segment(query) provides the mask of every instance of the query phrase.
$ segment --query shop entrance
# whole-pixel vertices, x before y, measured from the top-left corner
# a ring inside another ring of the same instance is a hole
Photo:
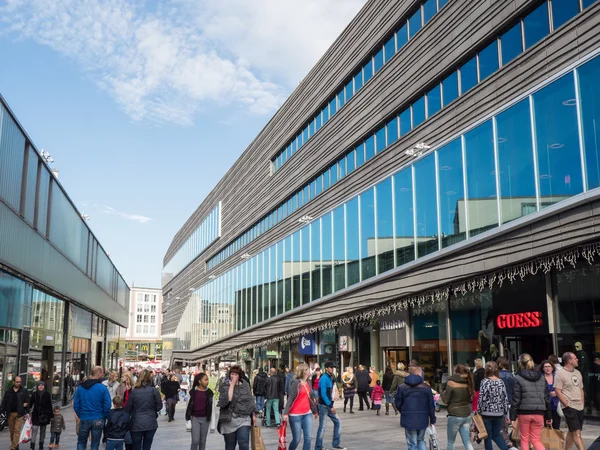
[[[386,367],[389,366],[395,371],[399,362],[403,362],[407,368],[408,367],[409,357],[409,352],[407,347],[400,348],[385,348],[385,360],[384,362]]]
[[[517,369],[518,360],[519,356],[524,353],[529,353],[532,357],[534,362],[538,364],[553,353],[552,335],[543,335],[541,336],[527,336],[523,337],[519,336],[508,336],[504,338],[504,354],[513,365],[513,369]]]
[[[18,332],[14,330],[0,329],[0,395],[3,395],[5,390],[11,386],[15,376],[17,376],[17,359],[19,338],[18,337]]]

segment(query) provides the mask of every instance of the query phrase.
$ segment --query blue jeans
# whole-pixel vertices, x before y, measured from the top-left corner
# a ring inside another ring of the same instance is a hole
[[[257,410],[261,412],[262,411],[264,410],[265,400],[265,396],[260,396],[256,395],[255,398]]]
[[[270,416],[270,410],[273,409],[274,419],[275,417],[275,422],[278,426],[280,424],[279,407],[279,399],[268,399],[266,403],[266,425],[269,426],[271,425]]]
[[[425,435],[426,429],[405,429],[405,435],[407,443],[408,450],[427,450],[425,439]]]
[[[390,391],[384,391],[385,396],[385,400],[386,404],[389,404],[394,402],[394,400],[392,394],[391,395]]]
[[[506,444],[501,435],[502,425],[505,417],[487,417],[483,416],[484,425],[488,434],[488,438],[484,440],[485,446],[485,450],[492,450],[492,440],[502,450],[508,450],[507,444]]]
[[[61,432],[51,432],[50,437],[50,443],[53,444],[57,444],[57,446],[60,442],[60,440]]]
[[[250,440],[250,431],[251,427],[247,426],[239,427],[234,433],[224,434],[225,448],[227,450],[235,450],[237,444],[239,446],[239,450],[249,450]]]
[[[470,425],[472,420],[470,416],[464,417],[448,416],[447,429],[447,450],[453,450],[457,433],[460,433],[463,444],[466,450],[473,450],[473,447],[470,441]]]
[[[329,406],[319,404],[319,425],[316,439],[315,450],[322,450],[323,446],[323,439],[326,428],[326,418],[329,417],[333,421],[334,425],[333,438],[332,443],[332,447],[340,447],[341,431],[341,421],[336,414],[331,413]]]
[[[310,412],[308,414],[289,416],[289,421],[293,439],[289,446],[288,450],[295,450],[298,446],[301,439],[301,435],[303,435],[304,439],[302,450],[310,450],[311,448],[313,418]]]
[[[104,426],[104,419],[97,419],[93,420],[80,420],[79,431],[77,441],[77,450],[86,450],[88,439],[91,431],[92,439],[90,446],[90,450],[98,450]]]
[[[107,440],[105,450],[123,450],[124,446],[124,440]]]
[[[314,389],[312,390],[314,399],[318,399],[319,398],[319,394],[318,389]]]
[[[132,445],[133,450],[150,450],[152,445],[153,439],[156,432],[156,428],[151,430],[141,431],[131,431]]]

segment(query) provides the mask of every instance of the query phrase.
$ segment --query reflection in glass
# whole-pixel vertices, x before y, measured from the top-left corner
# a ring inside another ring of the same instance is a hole
[[[355,92],[356,92],[361,89],[362,85],[363,87],[363,82],[362,77],[363,79],[362,70],[363,69],[361,69],[358,74],[357,73],[354,77],[354,86]]]
[[[387,134],[387,146],[391,145],[398,140],[398,117],[394,117],[391,121],[388,122],[386,126]]]
[[[333,256],[334,278],[334,291],[337,291],[346,287],[346,260],[345,227],[345,219],[344,204],[333,211]],[[355,240],[355,246],[358,241]]]
[[[573,73],[569,73],[533,95],[534,112],[536,131],[538,167],[538,178],[541,206],[543,208],[583,191],[578,125]]]
[[[421,96],[412,106],[412,127],[414,128],[421,124],[425,119],[425,98]]]
[[[385,126],[384,126],[378,130],[375,134],[376,146],[376,153],[379,153],[383,151],[386,147],[386,133]]]
[[[448,372],[447,349],[447,333],[446,329],[447,317],[446,302],[436,302],[419,306],[415,306],[412,310],[412,321],[413,325],[414,341],[412,357],[419,361],[424,373],[425,381],[429,382],[433,388],[440,389],[440,385],[435,381],[442,379],[443,374]]]
[[[357,168],[363,165],[365,161],[365,154],[364,143],[362,143],[357,146],[355,151],[356,157],[356,168]]]
[[[284,288],[286,281],[284,277],[284,239],[276,244],[277,254],[276,281],[277,279],[277,314],[281,314],[286,311],[285,306],[285,297]]]
[[[412,128],[411,123],[411,115],[410,108],[407,109],[400,113],[399,117],[400,123],[400,136],[403,136],[410,132],[411,128]]]
[[[414,172],[416,193],[415,197],[416,219],[417,257],[421,257],[439,250],[438,239],[438,224],[436,190],[435,163],[435,159],[433,154],[432,154],[414,164]]]
[[[322,295],[325,296],[331,294],[333,290],[332,281],[333,281],[332,274],[333,259],[332,252],[333,241],[332,234],[332,213],[326,213],[321,219],[322,249],[322,269],[321,273],[322,281]]]
[[[395,49],[395,35],[392,35],[390,39],[384,44],[385,62],[387,63],[394,55],[396,50]]]
[[[350,286],[360,281],[360,267],[359,246],[360,242],[359,227],[359,218],[358,197],[356,197],[346,203],[346,250],[347,272],[347,286]],[[337,224],[336,217],[336,210],[334,213],[334,224]],[[334,234],[337,234],[337,225]],[[334,242],[334,253],[336,247]],[[336,290],[337,288],[337,278],[336,280]]]
[[[396,32],[397,44],[397,49],[399,50],[407,43],[408,39],[408,34],[407,25],[405,24]]]
[[[502,60],[502,65],[506,65],[522,53],[523,49],[521,22],[519,22],[501,36]]]
[[[284,302],[283,312],[291,310],[293,304],[292,301],[292,279],[293,273],[292,269],[293,265],[292,244],[292,236],[288,236],[283,241],[283,268],[282,268],[284,276],[283,294]]]
[[[290,264],[290,270],[292,277],[292,299],[291,306],[292,304],[294,309],[302,304],[301,290],[301,278],[302,252],[300,231],[296,231],[292,236],[292,250]]]
[[[461,88],[461,92],[464,96],[464,94],[478,83],[477,68],[477,61],[475,57],[464,64],[460,69]]]
[[[276,283],[277,277],[277,264],[276,245],[272,245],[269,249],[269,278],[269,299],[270,311],[269,318],[275,317],[277,314],[277,287]]]
[[[441,104],[441,89],[439,83],[427,93],[427,118],[432,116],[441,109],[442,105]]]
[[[409,22],[409,26],[410,38],[414,37],[417,32],[421,29],[422,25],[422,17],[421,10],[420,8],[410,17]]]
[[[538,7],[523,19],[525,36],[525,47],[527,50],[549,34],[549,28],[548,5],[546,1]]]
[[[555,30],[561,26],[572,18],[579,13],[579,0],[552,0],[552,9],[553,25]]]
[[[313,263],[313,257],[311,254],[311,243],[310,226],[308,225],[300,229],[301,235],[301,257],[299,274],[301,274],[301,304],[305,304],[311,302],[311,273],[314,267],[318,267],[320,265],[320,261]],[[317,233],[317,239],[320,237]]]
[[[583,139],[585,154],[585,161],[588,189],[600,187],[600,84],[596,81],[600,79],[600,57],[596,57],[576,70],[577,72],[581,107],[581,111],[583,134]]]
[[[395,236],[395,241],[394,246],[396,250],[396,266],[401,266],[415,259],[415,239],[414,228],[413,205],[413,193],[412,170],[410,166],[393,176],[394,192]]]
[[[494,40],[491,44],[479,52],[479,80],[482,81],[493,73],[497,71],[499,67],[498,50],[498,41]]]
[[[457,98],[459,94],[458,85],[458,72],[454,71],[449,75],[442,81],[443,97],[443,106],[447,106],[449,104]]]
[[[374,68],[375,73],[379,71],[383,65],[384,64],[383,59],[383,48],[381,48],[374,56],[373,58]]]
[[[466,233],[464,228],[461,230],[460,222],[465,220],[464,188],[462,154],[462,146],[461,139],[459,138],[453,141],[442,148],[438,150],[438,168],[440,211],[440,218],[442,238],[442,248],[449,246],[466,239]]]
[[[525,99],[496,116],[498,156],[500,195],[501,223],[508,222],[537,210],[533,157],[529,100]]]
[[[373,158],[373,157],[375,153],[375,149],[374,136],[370,136],[365,142],[366,155],[366,159],[367,161]]]
[[[350,80],[345,87],[345,94],[346,102],[349,101],[354,94],[353,80]]]
[[[355,170],[355,156],[356,152],[354,150],[350,152],[349,152],[346,157],[347,169],[347,173],[349,174],[353,171]]]
[[[378,273],[382,273],[394,268],[393,215],[392,186],[392,179],[391,177],[376,185],[377,232],[376,249],[378,257]],[[370,252],[372,246],[369,245]]]
[[[362,276],[362,280],[368,279],[376,274],[376,263],[375,258],[377,254],[375,230],[375,208],[374,189],[371,188],[360,195],[360,230],[361,238],[360,242],[361,248]]]
[[[372,60],[370,60],[364,65],[363,72],[364,84],[365,84],[372,78],[373,74],[373,65]]]
[[[428,0],[424,3],[423,7],[424,21],[425,24],[436,14],[437,10],[436,0]]]

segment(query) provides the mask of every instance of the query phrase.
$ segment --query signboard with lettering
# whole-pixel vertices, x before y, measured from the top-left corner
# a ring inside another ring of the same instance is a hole
[[[312,334],[301,335],[298,342],[298,347],[300,355],[316,355],[316,348],[317,348],[316,344],[315,335],[311,333]]]

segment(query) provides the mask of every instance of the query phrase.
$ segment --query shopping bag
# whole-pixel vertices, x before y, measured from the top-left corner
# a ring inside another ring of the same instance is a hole
[[[474,413],[472,417],[472,422],[475,434],[475,439],[480,440],[486,439],[488,436],[488,434],[484,424],[482,416],[478,413]]]
[[[547,450],[562,450],[564,447],[564,433],[560,430],[554,429],[547,426],[542,429],[541,440],[542,443]]]
[[[519,423],[518,419],[516,419],[512,428],[512,433],[511,431],[510,438],[511,440],[517,448],[519,446],[520,440]]]
[[[215,433],[216,431],[217,424],[218,420],[217,409],[214,404],[213,404],[211,416],[209,425],[209,429],[210,433]]]
[[[27,414],[24,418],[24,423],[21,432],[19,440],[20,445],[21,444],[26,444],[30,442],[31,441],[32,425],[31,420],[29,414]]]
[[[186,431],[191,432],[192,430],[192,424],[191,420],[187,420],[186,423]]]
[[[166,415],[167,411],[167,404],[165,400],[163,400],[163,407],[160,412],[161,417],[162,415]]]
[[[286,450],[286,433],[287,423],[286,421],[282,421],[281,425],[278,431],[279,439],[278,446],[278,450]]]
[[[439,442],[437,437],[437,433],[435,425],[430,425],[426,431],[427,436],[428,434],[429,446],[429,450],[439,450]]]
[[[258,426],[252,426],[251,442],[251,446],[252,450],[266,450],[266,449],[263,438],[261,432],[261,428]]]

